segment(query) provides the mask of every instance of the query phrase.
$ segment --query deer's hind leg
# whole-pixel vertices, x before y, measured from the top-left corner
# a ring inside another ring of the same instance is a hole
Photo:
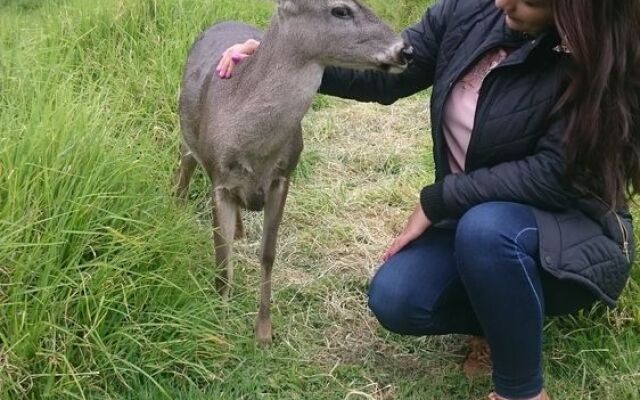
[[[256,322],[256,338],[259,345],[270,345],[272,342],[272,328],[270,311],[271,291],[271,276],[273,264],[275,259],[277,235],[282,218],[285,203],[288,191],[289,183],[288,179],[281,178],[273,182],[273,183],[267,195],[264,212],[264,223],[262,243],[261,268],[262,272],[260,292],[260,305]]]
[[[227,189],[219,187],[212,190],[213,204],[214,209],[213,212],[214,237],[215,255],[216,264],[220,271],[216,279],[216,287],[223,297],[228,297],[233,275],[233,267],[231,261],[232,245],[236,229],[237,220],[239,211],[238,207],[233,200]]]
[[[198,163],[192,153],[186,145],[182,142],[180,152],[180,164],[178,169],[176,172],[176,179],[177,183],[175,195],[179,198],[186,199],[188,192],[189,184],[194,171]]]
[[[236,239],[242,239],[246,238],[246,232],[243,225],[241,215],[242,213],[238,209],[236,220],[236,229],[234,237]]]

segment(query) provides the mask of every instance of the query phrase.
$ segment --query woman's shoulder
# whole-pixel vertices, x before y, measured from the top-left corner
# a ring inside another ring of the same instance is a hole
[[[468,18],[472,16],[486,16],[499,14],[500,10],[495,5],[495,0],[456,0],[457,4],[454,10],[454,17],[459,18]]]
[[[447,26],[455,26],[464,25],[470,21],[477,21],[481,19],[500,14],[500,10],[495,5],[494,0],[438,0],[435,5],[428,12],[437,14],[438,19],[445,21]]]

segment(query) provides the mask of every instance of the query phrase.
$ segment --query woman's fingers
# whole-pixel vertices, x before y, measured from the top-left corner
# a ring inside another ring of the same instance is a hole
[[[235,64],[237,64],[248,57],[249,57],[249,55],[244,53],[236,52],[231,55],[231,61]]]
[[[238,44],[240,45],[235,45],[227,49],[223,54],[216,68],[216,73],[219,77],[223,79],[229,79],[232,75],[233,69],[235,65],[239,63],[246,58],[250,56],[249,54],[246,54],[246,50],[242,44]]]
[[[216,73],[217,73],[221,76],[222,76],[221,72],[226,70],[226,66],[229,60],[227,56],[228,55],[228,51],[225,51],[222,56],[216,68]]]
[[[229,77],[230,77],[232,65],[232,63],[228,57],[225,61],[225,64],[220,74],[220,76],[221,78],[226,79]]]
[[[216,67],[215,70],[216,73],[219,74],[223,67],[224,63],[224,58],[225,57],[221,58]]]
[[[231,47],[224,52],[216,68],[216,73],[220,78],[225,79],[231,76],[231,70],[233,62],[231,58],[232,51],[233,47]]]
[[[387,262],[386,261],[398,252],[408,244],[412,239],[405,235],[401,235],[394,240],[389,248],[385,252],[383,256],[383,261]]]
[[[224,55],[223,55],[216,69],[216,73],[220,78],[224,77],[225,73],[226,73],[228,60],[226,59]]]
[[[223,79],[231,78],[234,66],[249,56],[249,55],[241,53],[235,52],[231,53],[229,52],[225,52],[222,57],[216,69],[216,73]]]
[[[402,232],[394,241],[388,250],[384,254],[382,259],[386,262],[391,257],[401,250],[412,241],[416,239],[428,229],[431,223],[424,213],[421,204],[417,204],[408,220],[404,230]]]

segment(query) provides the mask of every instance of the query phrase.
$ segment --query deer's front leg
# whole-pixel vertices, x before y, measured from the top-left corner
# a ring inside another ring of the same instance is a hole
[[[273,182],[273,183],[267,195],[264,212],[264,222],[262,243],[261,270],[262,268],[260,303],[259,311],[256,322],[256,337],[258,344],[265,346],[272,344],[272,328],[270,311],[271,289],[271,276],[272,268],[275,257],[277,236],[280,223],[282,219],[283,211],[288,191],[289,181],[285,178],[281,178]]]
[[[227,189],[218,187],[213,189],[212,195],[214,202],[213,218],[214,230],[215,260],[220,272],[216,279],[216,287],[223,297],[228,297],[233,274],[233,270],[231,260],[232,245],[235,233],[238,211],[238,207],[233,201]]]

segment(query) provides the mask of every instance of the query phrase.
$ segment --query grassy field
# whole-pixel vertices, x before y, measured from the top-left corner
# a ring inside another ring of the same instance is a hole
[[[492,387],[488,379],[467,381],[459,371],[464,352],[464,336],[414,338],[392,335],[380,327],[366,308],[366,287],[382,251],[404,222],[421,186],[433,178],[425,95],[414,96],[387,107],[321,98],[304,121],[306,147],[290,193],[280,237],[273,293],[274,345],[267,350],[255,347],[252,330],[258,302],[260,217],[246,214],[248,238],[236,245],[236,279],[232,299],[222,302],[213,287],[207,179],[198,173],[187,205],[178,204],[170,197],[178,147],[177,91],[187,48],[202,28],[219,19],[240,19],[265,27],[274,4],[263,0],[0,0],[0,399],[482,399]],[[600,307],[578,316],[546,321],[545,364],[549,390],[556,399],[640,400],[640,275],[637,268],[617,310]],[[427,1],[368,1],[397,28],[418,19]]]

